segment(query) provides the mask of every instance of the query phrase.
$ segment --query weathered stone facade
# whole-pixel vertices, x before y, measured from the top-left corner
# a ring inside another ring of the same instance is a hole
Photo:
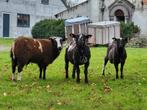
[[[54,14],[59,12],[65,10],[66,8],[62,1],[60,0],[45,0],[45,2],[41,2],[44,0],[0,0],[0,37],[4,36],[5,33],[7,35],[4,37],[14,37],[14,38],[18,36],[23,35],[31,36],[31,30],[33,25],[37,22],[43,19],[50,18],[54,18]],[[20,18],[20,21],[17,19]],[[21,20],[22,18],[22,22]],[[9,26],[6,26],[7,25]]]
[[[56,17],[60,18],[64,18],[67,19],[72,17],[81,16],[88,16],[91,20],[92,22],[105,21],[110,21],[108,20],[115,21],[126,21],[124,22],[132,21],[141,28],[141,31],[140,36],[145,37],[147,37],[147,27],[146,29],[147,23],[147,0],[86,0],[86,1],[81,4],[80,4],[69,9],[64,11],[57,14],[56,13]]]

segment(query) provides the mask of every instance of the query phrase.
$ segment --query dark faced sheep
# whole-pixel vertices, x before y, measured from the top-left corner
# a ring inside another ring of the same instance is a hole
[[[70,35],[74,40],[69,46],[66,50],[65,57],[65,66],[66,74],[66,78],[68,78],[68,69],[69,63],[70,61],[73,65],[73,70],[72,77],[75,78],[75,70],[77,73],[77,83],[81,82],[80,81],[80,70],[79,65],[83,65],[83,63],[85,67],[84,68],[85,79],[85,83],[88,83],[88,78],[87,76],[88,72],[88,68],[91,54],[90,56],[90,50],[88,46],[86,44],[89,37],[91,37],[91,35],[77,34],[79,35],[71,34]]]
[[[15,73],[17,65],[18,67],[18,80],[21,80],[21,73],[23,69],[23,67],[31,62],[31,63],[35,63],[39,66],[40,72],[39,78],[41,79],[42,77],[42,70],[43,72],[43,79],[47,78],[46,77],[46,67],[54,61],[58,56],[59,55],[62,48],[61,43],[62,45],[62,40],[58,38],[58,40],[56,39],[51,38],[47,39],[36,39],[24,37],[23,36],[18,38],[17,38],[11,48],[10,55],[11,53],[12,67],[12,80],[15,80]]]
[[[127,59],[127,54],[125,48],[125,44],[127,43],[127,39],[123,39],[125,38],[121,39],[113,38],[113,40],[112,44],[108,46],[106,57],[105,56],[104,63],[102,73],[104,76],[105,72],[105,68],[108,61],[109,59],[110,63],[114,64],[116,72],[116,79],[117,79],[119,78],[118,73],[118,65],[120,62],[121,66],[120,68],[121,72],[121,76],[122,80],[124,78],[123,73],[123,67],[125,63],[126,57]]]

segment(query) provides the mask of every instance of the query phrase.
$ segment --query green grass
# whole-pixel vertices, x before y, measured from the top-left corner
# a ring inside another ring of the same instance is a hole
[[[4,38],[0,38],[0,45],[9,46],[11,46],[11,44],[13,40],[14,39],[9,38],[5,38],[4,40]]]
[[[16,82],[11,81],[11,64],[8,50],[0,52],[0,110],[147,110],[147,48],[127,48],[128,57],[126,63],[124,67],[124,76],[125,76],[124,80],[119,79],[115,81],[115,71],[114,66],[108,63],[106,70],[106,75],[104,78],[101,74],[101,70],[103,62],[103,58],[106,52],[106,48],[100,48],[91,48],[91,55],[92,53],[89,69],[89,85],[85,84],[84,81],[83,66],[81,66],[81,80],[80,84],[77,84],[76,81],[71,78],[72,66],[71,64],[69,69],[70,77],[67,81],[65,78],[64,61],[64,56],[65,48],[61,53],[59,57],[52,63],[54,64],[49,65],[47,69],[47,77],[46,81],[38,79],[39,75],[39,70],[36,64],[31,64],[24,68],[22,81]],[[10,45],[11,39],[9,43],[6,42],[6,45]],[[0,42],[4,42],[1,39]]]

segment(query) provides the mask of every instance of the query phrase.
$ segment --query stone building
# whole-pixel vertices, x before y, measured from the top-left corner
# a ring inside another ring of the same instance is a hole
[[[54,18],[54,14],[59,12],[65,10],[67,6],[66,5],[64,0],[0,0],[0,37],[14,37],[14,38],[21,35],[25,35],[30,36],[31,34],[31,30],[33,25],[37,22],[43,19],[50,18]]]
[[[56,18],[65,18],[63,19],[73,18],[79,16],[85,16],[89,17],[92,22],[105,21],[123,21],[125,22],[132,21],[141,28],[141,31],[140,36],[145,37],[147,37],[147,0],[87,0],[83,2],[82,3],[67,9],[56,14]]]

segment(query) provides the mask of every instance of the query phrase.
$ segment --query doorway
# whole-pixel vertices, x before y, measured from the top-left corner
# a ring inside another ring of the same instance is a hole
[[[119,9],[115,11],[116,20],[120,22],[125,22],[125,18],[124,13],[122,10]]]
[[[8,14],[3,14],[3,37],[9,37],[10,23],[10,15]]]

